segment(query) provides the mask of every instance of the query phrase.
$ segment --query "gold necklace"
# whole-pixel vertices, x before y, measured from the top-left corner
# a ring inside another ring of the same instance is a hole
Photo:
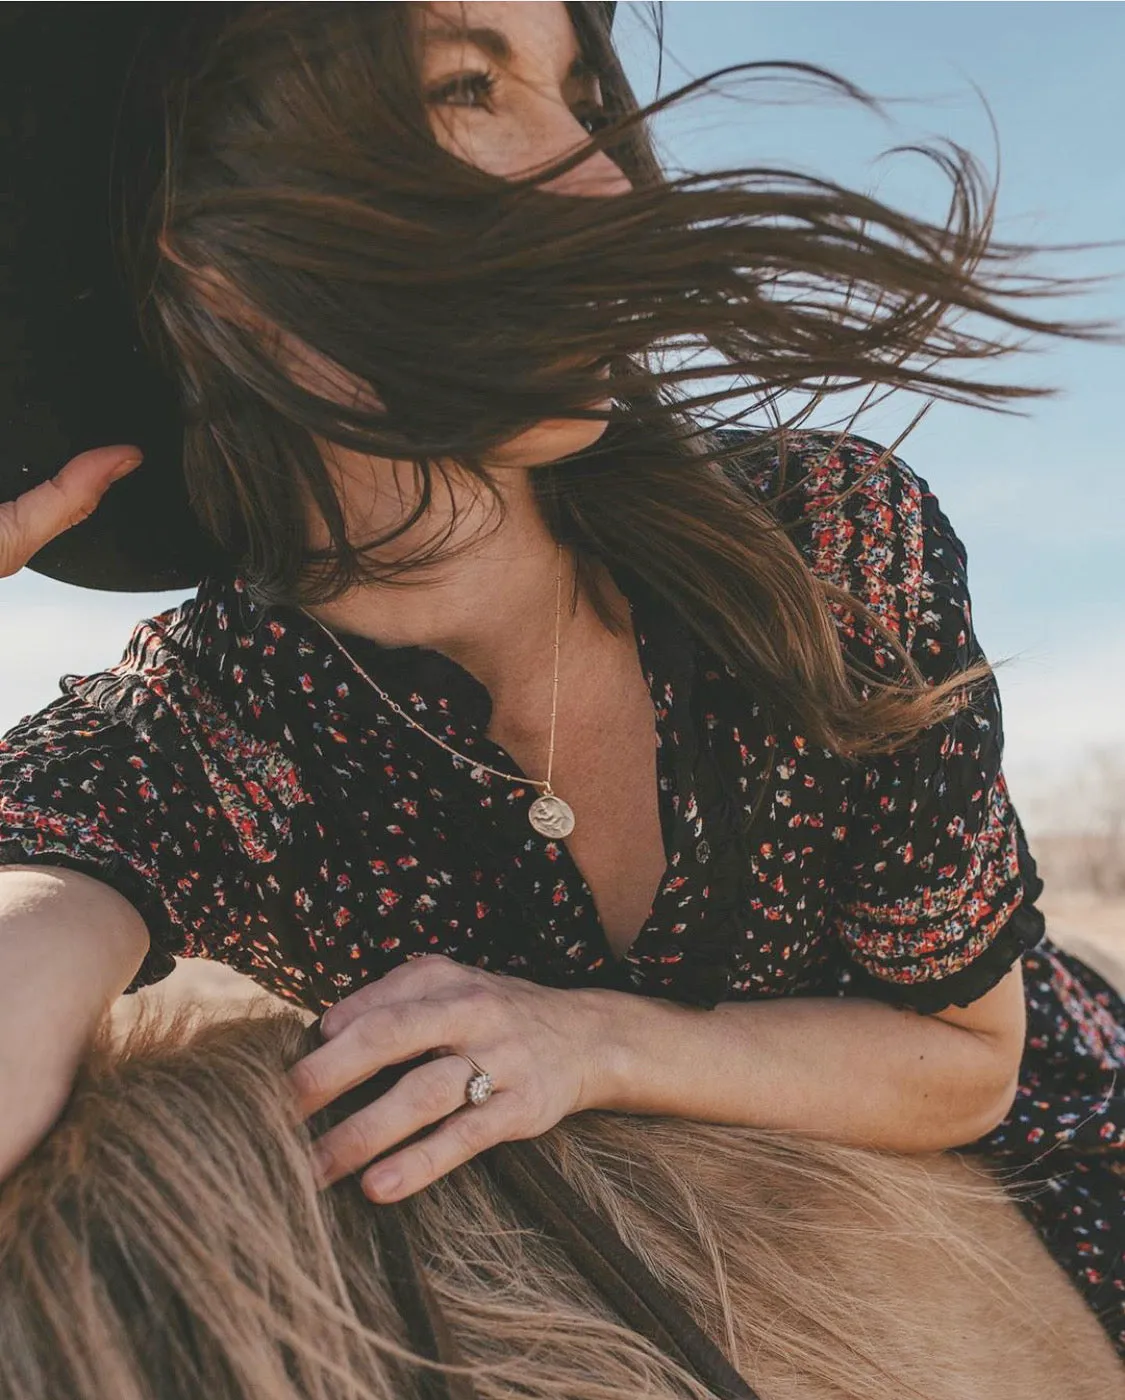
[[[533,780],[520,775],[505,773],[458,752],[426,729],[402,709],[371,678],[329,629],[304,608],[298,609],[319,626],[347,658],[359,673],[395,713],[447,752],[481,770],[512,781],[528,784],[539,789],[541,794],[532,804],[528,813],[529,822],[535,831],[548,838],[561,839],[570,835],[575,825],[574,813],[570,806],[552,790],[550,782],[553,762],[558,692],[561,601],[562,551],[560,543],[557,547],[556,618],[554,645],[554,669],[547,777],[543,780]]]

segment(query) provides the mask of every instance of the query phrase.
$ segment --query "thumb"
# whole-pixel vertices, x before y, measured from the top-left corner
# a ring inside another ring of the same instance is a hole
[[[32,556],[53,539],[92,514],[111,483],[136,468],[142,460],[140,448],[127,446],[115,446],[89,450],[74,457],[54,476],[11,501],[0,505],[0,578],[11,576],[22,568]]]

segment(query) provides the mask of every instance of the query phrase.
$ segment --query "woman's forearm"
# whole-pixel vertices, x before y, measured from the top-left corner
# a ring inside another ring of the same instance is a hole
[[[596,992],[603,1029],[603,1051],[594,1106],[645,1115],[664,1114],[715,1122],[794,1130],[846,1143],[907,1152],[938,1150],[973,1142],[1006,1116],[1016,1089],[1020,1047],[1012,1036],[996,1036],[870,1000],[796,997],[746,1003],[728,1002],[708,1011],[629,994]],[[990,996],[1023,996],[1018,967]]]

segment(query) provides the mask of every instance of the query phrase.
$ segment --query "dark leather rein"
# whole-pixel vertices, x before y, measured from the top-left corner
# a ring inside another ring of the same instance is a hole
[[[722,1400],[761,1400],[721,1351],[665,1289],[609,1223],[581,1199],[534,1140],[501,1143],[476,1158],[507,1197],[519,1204],[538,1228],[562,1248],[577,1271],[597,1289],[623,1322],[655,1345]],[[465,1367],[452,1333],[410,1243],[399,1208],[391,1203],[372,1208],[390,1289],[405,1324],[413,1350],[442,1365]],[[333,1101],[317,1131],[348,1116],[383,1093],[403,1073],[428,1057],[388,1068]],[[469,1376],[422,1368],[418,1376],[422,1400],[477,1400]],[[310,1029],[320,1043],[319,1020]]]

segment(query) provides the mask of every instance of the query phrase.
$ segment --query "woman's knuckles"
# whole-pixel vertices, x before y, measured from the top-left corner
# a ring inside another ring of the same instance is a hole
[[[362,1114],[357,1114],[343,1121],[317,1141],[316,1152],[321,1161],[330,1163],[333,1173],[337,1175],[350,1171],[366,1163],[378,1148],[371,1145],[375,1139],[374,1124]]]
[[[372,1008],[359,1015],[334,1040],[333,1044],[346,1045],[370,1060],[373,1069],[391,1061],[397,1053],[418,1044],[419,1049],[430,1048],[417,1043],[425,1040],[432,1017],[422,1004],[415,1002],[402,1002]]]
[[[288,1078],[290,1089],[307,1113],[313,1111],[332,1099],[334,1093],[343,1092],[338,1088],[330,1088],[327,1071],[321,1069],[322,1062],[308,1056],[294,1064],[288,1071]]]
[[[467,1063],[457,1055],[444,1058],[425,1068],[436,1072],[423,1076],[421,1069],[415,1072],[420,1081],[413,1091],[413,1102],[416,1116],[427,1123],[453,1112],[464,1100],[464,1092],[468,1074]]]
[[[425,954],[415,958],[410,958],[386,974],[383,981],[409,982],[423,988],[429,984],[437,984],[445,980],[450,976],[467,970],[444,954]]]
[[[466,1160],[476,1155],[497,1141],[496,1130],[497,1125],[493,1115],[478,1115],[468,1112],[463,1116],[453,1120],[450,1126],[450,1136],[457,1146],[458,1153]]]

